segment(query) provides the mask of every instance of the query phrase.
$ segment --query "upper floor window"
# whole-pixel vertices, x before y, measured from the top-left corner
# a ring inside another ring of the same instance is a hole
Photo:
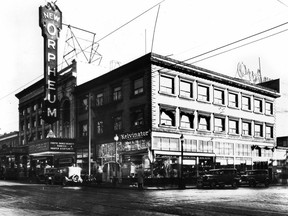
[[[104,124],[102,120],[98,121],[97,121],[96,125],[97,129],[97,134],[103,134],[104,130]]]
[[[122,117],[120,114],[119,116],[115,116],[114,118],[114,122],[113,125],[114,131],[118,131],[122,130]]]
[[[98,93],[96,96],[96,106],[102,106],[104,103],[104,94],[102,93]]]
[[[242,109],[245,110],[251,110],[251,98],[248,96],[243,96],[242,99]]]
[[[180,96],[182,96],[188,98],[193,98],[193,86],[191,82],[181,80],[180,83]]]
[[[224,132],[225,130],[225,118],[215,117],[214,120],[214,131],[217,132]]]
[[[143,93],[144,89],[144,85],[143,78],[142,76],[141,78],[134,80],[133,85],[134,95],[138,95],[142,93]]]
[[[82,122],[78,125],[80,126],[79,130],[80,128],[80,136],[83,137],[87,137],[88,135],[88,126],[87,122]]]
[[[210,118],[212,118],[208,115],[204,115],[200,114],[198,116],[198,129],[201,130],[210,130]]]
[[[86,95],[79,100],[81,100],[80,103],[81,103],[80,106],[80,111],[83,112],[88,111],[88,95]]]
[[[113,101],[118,101],[122,99],[122,90],[121,86],[119,86],[114,88],[113,89]]]
[[[265,114],[269,115],[273,115],[273,103],[269,102],[266,102],[265,105]]]
[[[214,102],[215,104],[224,105],[225,101],[224,96],[225,95],[224,92],[225,94],[224,90],[216,89],[214,89]]]
[[[266,126],[265,134],[266,132],[266,136],[265,137],[269,139],[269,138],[273,138],[274,137],[273,134],[273,126],[269,125]]]
[[[231,107],[238,108],[239,104],[238,99],[238,94],[236,93],[230,93],[228,94],[229,106]]]
[[[139,109],[141,108],[133,110],[131,114],[132,122],[132,126],[137,126],[144,125],[144,113],[143,109]]]
[[[181,112],[180,115],[180,127],[182,128],[186,128],[190,129],[194,128],[193,123],[194,119],[194,115],[191,113],[185,112]]]
[[[229,133],[232,134],[239,134],[239,124],[238,120],[237,120],[231,119],[233,120],[229,120]]]
[[[175,110],[170,109],[166,108],[161,108],[160,111],[160,125],[172,126],[176,126],[175,119]]]
[[[254,128],[255,127],[254,129],[256,131],[254,133],[255,137],[263,137],[263,125],[261,124],[255,124]]]
[[[263,109],[262,100],[258,99],[255,99],[254,102],[254,112],[261,113],[262,113]]]
[[[251,134],[251,122],[242,122],[242,134],[244,135],[251,136],[252,132]]]
[[[162,92],[170,94],[174,94],[175,90],[174,92],[174,78],[172,77],[162,76],[161,74],[160,79],[160,92]]]
[[[207,86],[198,85],[198,100],[205,101],[209,101],[209,87]]]

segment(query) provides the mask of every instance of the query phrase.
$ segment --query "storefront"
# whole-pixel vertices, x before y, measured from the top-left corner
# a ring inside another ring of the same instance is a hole
[[[38,140],[29,144],[28,152],[30,157],[28,163],[30,166],[29,173],[29,177],[32,177],[38,174],[43,172],[45,168],[54,167],[58,168],[70,166],[75,164],[75,139],[59,138],[47,138],[42,140]]]

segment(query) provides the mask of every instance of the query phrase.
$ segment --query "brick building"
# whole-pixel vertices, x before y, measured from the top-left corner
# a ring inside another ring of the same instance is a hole
[[[179,175],[181,156],[181,147],[180,136],[183,135],[183,169],[185,177],[192,177],[207,169],[214,167],[235,167],[241,170],[249,169],[253,167],[268,168],[276,144],[275,121],[275,101],[280,95],[278,91],[279,80],[271,81],[267,83],[254,84],[168,58],[155,54],[147,54],[102,76],[76,87],[75,92],[77,111],[76,115],[77,161],[84,167],[88,159],[90,145],[95,172],[103,172],[103,180],[107,181],[113,176],[121,176],[125,178],[134,175],[137,168],[140,164],[144,165],[147,176],[158,177],[175,177]]]

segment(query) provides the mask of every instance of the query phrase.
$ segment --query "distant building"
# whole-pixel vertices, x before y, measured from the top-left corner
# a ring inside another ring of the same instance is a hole
[[[103,180],[107,181],[114,176],[130,177],[134,175],[137,167],[143,163],[147,176],[158,177],[164,177],[179,176],[181,148],[180,135],[184,136],[183,149],[184,153],[183,164],[183,169],[185,177],[192,177],[205,170],[216,167],[236,167],[239,171],[254,168],[264,168],[268,170],[276,143],[275,101],[280,95],[278,91],[263,85],[263,83],[257,85],[198,67],[155,54],[147,54],[104,75],[76,87],[75,92],[77,111],[76,115],[77,163],[87,163],[89,136],[89,127],[91,131],[91,148],[93,160],[103,171]],[[272,85],[278,84],[280,80],[275,80]]]
[[[277,137],[277,144],[275,152],[273,159],[273,171],[278,182],[286,183],[287,185],[288,173],[288,137],[286,136],[282,137]]]

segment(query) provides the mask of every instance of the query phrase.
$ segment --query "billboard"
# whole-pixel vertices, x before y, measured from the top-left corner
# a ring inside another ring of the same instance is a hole
[[[62,28],[62,13],[56,5],[55,3],[47,3],[47,5],[39,7],[39,25],[42,30],[42,35],[44,39],[44,66],[45,96],[43,105],[42,118],[45,122],[51,124],[57,121],[59,113],[58,112],[57,87],[57,42],[59,35],[60,31]]]

